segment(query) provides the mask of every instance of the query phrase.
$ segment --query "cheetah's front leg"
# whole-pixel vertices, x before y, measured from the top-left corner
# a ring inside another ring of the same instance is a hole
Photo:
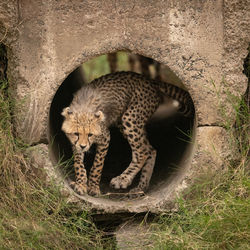
[[[87,193],[87,176],[85,168],[83,164],[84,154],[84,152],[80,151],[74,150],[74,167],[76,179],[75,183],[73,180],[70,184],[70,185],[74,190],[74,191],[80,195]]]
[[[110,137],[109,131],[108,130],[105,134],[105,135],[97,145],[95,159],[90,171],[88,183],[88,193],[93,196],[97,196],[100,195],[100,187],[99,187],[101,176],[105,158],[109,147]]]

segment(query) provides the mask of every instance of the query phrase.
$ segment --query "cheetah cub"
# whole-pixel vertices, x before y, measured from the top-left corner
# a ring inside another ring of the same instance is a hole
[[[164,96],[168,96],[179,101],[179,109],[184,115],[188,116],[193,112],[193,108],[191,98],[187,92],[173,85],[152,80],[150,80],[139,74],[131,72],[115,72],[101,77],[84,86],[76,93],[70,106],[63,109],[62,114],[64,118],[62,129],[70,141],[72,145],[74,153],[74,166],[76,178],[75,182],[71,183],[72,188],[80,195],[87,193],[93,196],[101,195],[99,185],[105,158],[109,147],[110,137],[109,126],[114,125],[119,127],[124,136],[128,141],[132,151],[132,160],[127,169],[120,175],[111,180],[110,185],[115,189],[126,189],[132,182],[137,173],[141,171],[139,183],[137,187],[131,192],[146,191],[149,185],[155,162],[156,156],[156,151],[150,144],[146,136],[145,125],[148,120],[153,114],[163,100]],[[87,179],[87,174],[83,164],[84,155],[95,142],[96,146],[96,153],[93,165]]]

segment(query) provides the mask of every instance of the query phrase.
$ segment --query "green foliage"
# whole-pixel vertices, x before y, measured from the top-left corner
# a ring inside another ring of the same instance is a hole
[[[83,64],[84,74],[86,78],[87,82],[89,82],[103,75],[110,73],[110,70],[106,55],[104,55],[94,58]]]
[[[95,79],[103,75],[108,74],[110,73],[110,69],[107,57],[107,55],[101,55],[103,56],[96,57],[83,64],[84,73],[87,82],[90,82]],[[127,53],[125,52],[118,52],[117,55],[117,70],[120,71],[127,71],[129,70],[128,57]]]

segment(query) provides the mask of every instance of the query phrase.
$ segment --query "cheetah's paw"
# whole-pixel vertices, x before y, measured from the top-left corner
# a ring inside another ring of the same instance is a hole
[[[132,182],[132,180],[126,176],[119,175],[121,176],[118,176],[112,179],[110,183],[110,186],[115,189],[126,189]]]
[[[77,193],[77,194],[82,195],[87,193],[87,185],[82,183],[77,183],[73,181],[70,183],[71,188]]]
[[[92,196],[100,196],[101,194],[100,189],[98,185],[92,185],[88,187],[88,194]]]

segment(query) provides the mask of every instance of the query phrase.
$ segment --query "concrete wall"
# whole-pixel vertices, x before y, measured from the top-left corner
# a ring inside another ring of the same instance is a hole
[[[243,73],[243,60],[246,56],[249,42],[249,4],[239,0],[210,0],[206,1],[194,0],[147,1],[143,0],[135,1],[94,0],[80,1],[27,0],[11,1],[3,0],[0,4],[0,41],[4,42],[8,49],[8,75],[11,86],[14,90],[17,103],[15,113],[15,128],[18,135],[28,143],[33,145],[48,141],[49,112],[51,103],[58,88],[69,73],[94,56],[118,50],[128,50],[154,59],[167,66],[180,78],[192,97],[195,105],[197,122],[195,146],[192,162],[178,179],[178,185],[173,187],[171,194],[166,196],[165,203],[174,198],[176,192],[187,186],[189,182],[197,173],[197,169],[207,166],[218,165],[218,157],[214,155],[214,147],[210,148],[208,144],[214,145],[218,155],[225,157],[231,154],[230,149],[225,149],[226,139],[224,130],[221,126],[223,119],[220,111],[221,103],[226,109],[226,113],[233,123],[234,115],[226,95],[226,89],[240,96],[246,91],[247,80]],[[135,211],[143,211],[148,209],[147,205],[140,203]],[[156,203],[162,204],[160,196]],[[119,205],[122,210],[126,210],[123,205]],[[218,97],[216,90],[221,92]],[[95,198],[90,197],[91,202]]]

